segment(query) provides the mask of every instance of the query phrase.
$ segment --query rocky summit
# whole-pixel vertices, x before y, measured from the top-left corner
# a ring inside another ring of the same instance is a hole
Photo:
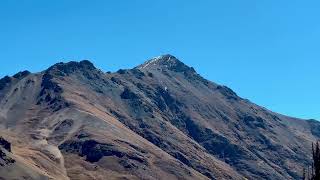
[[[320,122],[313,120],[303,120],[275,113],[242,98],[229,88],[209,81],[200,76],[193,68],[186,65],[170,54],[154,58],[135,68],[106,73],[98,69],[88,60],[78,62],[58,63],[39,73],[21,72],[11,77],[7,76],[0,80],[0,179],[56,179],[60,180],[75,179],[144,179],[149,180],[168,179],[268,179],[272,180],[301,179],[303,168],[310,164],[311,144],[320,137]]]

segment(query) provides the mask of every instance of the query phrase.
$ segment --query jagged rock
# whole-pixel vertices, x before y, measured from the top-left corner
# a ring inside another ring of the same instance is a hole
[[[152,78],[153,78],[153,73],[149,72],[148,71],[148,76]]]
[[[65,151],[68,152],[76,152],[81,156],[82,156],[86,157],[86,161],[93,163],[98,161],[105,156],[114,156],[128,162],[128,158],[131,161],[135,161],[139,163],[147,164],[147,162],[142,156],[137,153],[133,153],[125,152],[120,150],[115,146],[111,144],[100,143],[94,140],[86,140],[84,141],[69,141],[59,146],[60,149]],[[128,167],[129,164],[124,165]]]
[[[6,140],[2,137],[0,137],[0,146],[5,149],[9,152],[11,152],[11,143]]]
[[[136,78],[141,79],[145,76],[144,72],[143,72],[138,69],[133,69],[130,71]]]
[[[116,72],[120,74],[124,74],[128,71],[121,69],[120,69]]]
[[[88,60],[84,60],[79,62],[71,61],[67,63],[65,63],[61,62],[54,65],[50,67],[47,71],[48,72],[52,74],[59,75],[57,76],[62,76],[70,74],[78,70],[88,70],[86,71],[94,70],[96,69],[93,64],[89,61]]]
[[[5,88],[7,84],[11,82],[11,78],[8,76],[3,77],[5,78],[0,79],[0,90],[1,90]]]
[[[62,92],[62,88],[55,82],[53,80],[53,75],[48,73],[45,73],[42,78],[42,84],[41,82],[42,89],[40,93],[40,97],[41,96],[45,93],[46,90],[51,90],[56,93],[60,93]]]
[[[217,89],[218,91],[229,99],[238,100],[239,98],[236,93],[229,88],[225,86],[217,86]]]
[[[15,160],[8,156],[3,150],[4,148],[9,154],[11,151],[11,143],[6,140],[2,137],[0,137],[0,167],[2,166],[9,165],[15,163]]]
[[[132,99],[130,100],[138,99],[138,96],[130,90],[130,89],[126,87],[120,96],[121,96],[122,99]]]
[[[195,72],[194,68],[190,67],[187,66],[175,57],[171,55],[167,54],[167,55],[160,56],[152,59],[141,65],[136,68],[137,69],[141,69],[156,68],[160,68],[170,70],[176,72],[182,72],[186,73],[188,72],[195,73]]]
[[[14,78],[19,79],[23,78],[32,73],[30,73],[30,72],[26,70],[27,71],[22,71],[18,73],[13,76]]]
[[[15,163],[15,160],[10,157],[6,155],[6,153],[1,150],[1,147],[0,150],[0,167],[3,166],[9,165]]]

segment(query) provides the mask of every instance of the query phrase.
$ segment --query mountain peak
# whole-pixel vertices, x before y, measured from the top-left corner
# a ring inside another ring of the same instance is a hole
[[[77,70],[92,70],[96,69],[92,62],[91,62],[88,60],[83,60],[79,62],[73,61],[72,61],[65,63],[62,62],[55,64],[49,68],[48,69],[47,71],[60,71],[68,74]]]
[[[170,66],[174,65],[178,63],[183,63],[179,61],[175,56],[168,54],[165,55],[163,55],[155,57],[147,61],[143,64],[139,66],[140,69],[144,69],[154,66]]]
[[[143,64],[137,67],[137,68],[141,70],[146,69],[165,69],[177,72],[191,71],[190,70],[194,72],[194,70],[193,68],[186,65],[174,56],[169,54],[165,54],[167,55],[163,55],[155,57],[147,61]]]

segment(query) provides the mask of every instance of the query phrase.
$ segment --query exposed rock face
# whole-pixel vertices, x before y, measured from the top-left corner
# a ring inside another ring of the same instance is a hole
[[[127,160],[136,161],[136,163],[132,163],[131,162],[132,166],[128,163],[123,167],[127,168],[136,167],[138,162],[139,163],[146,165],[148,165],[147,159],[143,157],[146,152],[142,150],[138,152],[134,153],[128,153],[124,151],[121,151],[119,147],[115,147],[115,145],[111,144],[100,143],[94,140],[89,139],[89,140],[72,141],[68,141],[59,146],[60,149],[65,151],[67,152],[78,153],[79,156],[85,157],[85,160],[92,163],[97,162],[103,158],[103,157],[112,156],[122,159],[122,166],[124,162],[125,161],[129,161]]]
[[[1,166],[5,166],[15,163],[15,160],[8,156],[6,154],[1,148],[0,150],[0,169],[1,167]]]
[[[126,87],[121,95],[120,95],[122,99],[129,99],[133,100],[138,98],[138,96],[132,92],[131,92],[129,88]]]
[[[193,68],[189,67],[171,55],[163,55],[152,59],[134,69],[120,70],[114,73],[105,73],[95,68],[93,64],[86,60],[79,62],[59,63],[38,74],[33,74],[26,71],[0,80],[0,136],[11,137],[12,143],[0,138],[1,159],[13,159],[13,165],[2,167],[18,169],[9,175],[0,177],[5,179],[10,176],[17,179],[24,177],[35,179],[106,179],[178,179],[300,179],[304,165],[309,164],[311,143],[320,137],[320,123],[316,121],[307,121],[284,116],[267,110],[240,97],[228,87],[215,84],[201,77]],[[0,174],[8,171],[0,168]],[[18,157],[17,162],[13,157]]]
[[[2,137],[0,137],[0,147],[1,147],[5,149],[9,152],[11,152],[11,143],[7,141]]]
[[[21,79],[25,77],[30,74],[32,74],[30,72],[26,70],[27,71],[23,71],[19,72],[13,76],[13,77],[17,79]]]
[[[0,90],[4,89],[7,84],[11,82],[11,78],[8,76],[3,77],[5,78],[0,79]]]
[[[5,151],[10,152],[11,152],[11,144],[3,138],[1,136],[0,139],[0,169],[2,165],[3,166],[9,165],[15,163],[15,160],[8,156],[7,155]]]
[[[176,72],[188,73],[193,72],[191,73],[196,73],[194,69],[185,65],[185,64],[180,61],[175,57],[171,55],[164,55],[152,59],[148,61],[142,65],[139,66],[135,69],[141,69],[139,70],[148,69],[154,69],[170,70]]]

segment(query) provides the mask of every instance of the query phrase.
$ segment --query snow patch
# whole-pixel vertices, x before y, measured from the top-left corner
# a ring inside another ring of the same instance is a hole
[[[154,62],[156,60],[154,59],[149,61],[141,68],[144,69]]]
[[[161,59],[163,61],[164,60],[168,62],[174,63],[174,61],[172,61],[172,57],[170,56],[169,55],[168,59],[163,59],[167,56],[159,56],[155,57],[145,63],[141,68],[142,69],[144,69],[152,65],[157,65],[157,62],[158,64]],[[169,67],[168,66],[166,63],[165,67]],[[170,64],[169,65],[170,67]]]

